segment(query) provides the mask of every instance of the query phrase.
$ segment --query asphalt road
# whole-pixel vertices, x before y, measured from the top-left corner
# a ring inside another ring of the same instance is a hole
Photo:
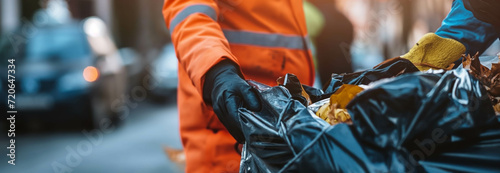
[[[175,148],[181,148],[177,110],[175,103],[157,104],[144,102],[132,110],[130,114],[119,127],[102,130],[85,132],[79,131],[64,132],[58,131],[54,132],[34,133],[25,134],[16,136],[16,166],[7,163],[8,157],[6,157],[8,142],[5,138],[1,138],[1,155],[0,172],[5,173],[47,173],[58,172],[109,173],[115,172],[126,173],[146,173],[183,172],[183,167],[170,162],[162,147],[167,146]]]

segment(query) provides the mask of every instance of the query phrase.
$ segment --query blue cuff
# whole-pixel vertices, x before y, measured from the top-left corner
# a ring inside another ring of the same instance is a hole
[[[474,17],[471,11],[467,10],[464,5],[462,0],[454,0],[452,8],[450,12],[443,22],[440,28],[436,32],[437,35],[446,38],[450,38],[458,41],[462,43],[466,48],[466,54],[475,54],[476,52],[483,53],[500,35],[495,29],[493,25],[479,20]]]

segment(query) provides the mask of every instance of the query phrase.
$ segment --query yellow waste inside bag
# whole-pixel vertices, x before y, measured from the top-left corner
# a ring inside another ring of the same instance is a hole
[[[333,125],[340,123],[352,123],[351,118],[348,112],[345,108],[350,101],[361,92],[365,89],[358,86],[345,84],[340,87],[335,93],[330,96],[330,102],[320,107],[320,108],[316,113],[316,115],[330,124]]]

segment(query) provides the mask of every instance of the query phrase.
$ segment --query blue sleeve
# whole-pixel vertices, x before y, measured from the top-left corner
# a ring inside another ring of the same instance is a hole
[[[450,38],[458,41],[463,44],[467,49],[466,54],[474,54],[477,52],[482,53],[500,36],[499,32],[495,30],[494,26],[488,23],[479,20],[474,17],[471,11],[467,10],[464,5],[462,0],[454,0],[452,8],[450,12],[443,22],[440,28],[436,32],[437,35],[446,38]]]

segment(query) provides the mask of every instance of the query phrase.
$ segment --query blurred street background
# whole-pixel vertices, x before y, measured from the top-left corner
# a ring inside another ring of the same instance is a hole
[[[16,139],[16,146],[17,150],[16,161],[16,166],[7,165],[7,157],[2,157],[0,166],[1,172],[22,173],[29,173],[38,172],[42,173],[59,172],[149,172],[183,172],[183,166],[171,162],[164,152],[163,147],[168,146],[178,148],[182,147],[178,134],[179,130],[177,113],[175,104],[163,105],[145,103],[140,105],[132,111],[130,115],[120,127],[116,127],[110,128],[110,132],[103,134],[101,141],[96,146],[93,143],[88,155],[81,155],[72,153],[71,150],[78,154],[78,149],[84,142],[92,142],[92,138],[98,140],[98,137],[89,138],[81,132],[77,131],[55,131],[48,133],[36,133],[20,134]],[[2,149],[7,143],[2,140]],[[69,157],[70,162],[66,162]],[[81,157],[80,161],[76,158]]]
[[[183,172],[182,158],[174,154],[183,147],[180,140],[176,100],[177,76],[177,59],[162,14],[163,0],[0,0],[0,81],[0,98],[7,99],[7,59],[16,59],[16,104],[14,109],[19,112],[16,118],[16,166],[7,165],[8,139],[4,133],[9,129],[6,119],[1,117],[1,156],[0,172]],[[309,33],[315,47],[313,51],[318,73],[316,88],[320,87],[331,73],[347,73],[367,69],[387,59],[399,56],[407,52],[423,34],[436,31],[451,8],[451,0],[310,0],[304,1]],[[496,54],[500,47],[498,43],[484,54]],[[0,104],[3,113],[10,108],[5,99]]]
[[[6,135],[1,135],[1,156],[0,172],[160,172],[183,172],[183,166],[172,162],[164,150],[168,148],[183,149],[180,141],[176,100],[177,76],[177,61],[173,48],[169,43],[169,36],[162,17],[163,0],[67,0],[0,0],[0,54],[3,74],[7,71],[7,59],[15,58],[16,70],[16,128],[16,166],[7,164],[7,147],[9,143]],[[6,75],[1,76],[1,90],[6,91],[7,82]],[[9,124],[2,118],[1,130],[7,132]],[[2,112],[8,107],[6,100],[1,102]],[[1,92],[1,98],[7,98],[7,92]]]

